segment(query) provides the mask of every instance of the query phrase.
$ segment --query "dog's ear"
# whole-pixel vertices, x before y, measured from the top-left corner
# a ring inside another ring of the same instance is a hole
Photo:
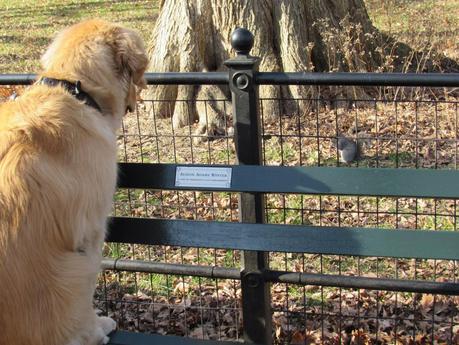
[[[146,88],[146,83],[143,75],[147,67],[149,61],[144,46],[143,41],[137,32],[128,29],[120,28],[119,29],[116,36],[115,45],[115,61],[122,74],[128,74],[132,81],[138,88]]]

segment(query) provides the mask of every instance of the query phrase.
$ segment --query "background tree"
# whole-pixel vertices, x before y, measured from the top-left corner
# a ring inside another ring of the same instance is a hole
[[[150,44],[150,71],[159,72],[175,71],[180,72],[225,70],[224,61],[234,55],[230,43],[230,35],[237,26],[249,29],[255,35],[255,44],[250,54],[261,58],[260,71],[351,71],[355,72],[390,71],[419,72],[458,68],[455,64],[445,59],[433,60],[382,34],[372,24],[362,0],[160,0],[160,13],[153,32]],[[155,105],[156,114],[163,117],[172,116],[174,128],[192,123],[199,118],[199,131],[211,134],[220,127],[223,117],[230,109],[215,100],[228,98],[228,89],[219,86],[160,85],[150,89],[147,96],[154,99],[181,100],[208,99],[207,106],[204,110],[202,103],[166,102]],[[306,98],[312,96],[313,88],[292,85],[283,87],[265,86],[260,87],[260,97],[269,99]],[[265,117],[273,117],[289,112],[288,102],[267,101],[263,107]],[[329,97],[365,97],[366,93],[360,88],[340,88],[339,94],[333,94],[333,89],[328,89]]]

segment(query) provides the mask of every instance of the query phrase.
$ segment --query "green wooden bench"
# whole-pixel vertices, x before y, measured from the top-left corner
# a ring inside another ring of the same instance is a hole
[[[219,222],[113,217],[110,223],[110,234],[106,241],[122,243],[229,249],[263,252],[286,252],[381,257],[459,260],[459,232],[439,231],[305,226],[293,225]],[[121,163],[119,186],[123,188],[165,190],[197,190],[260,193],[280,193],[332,195],[428,198],[439,198],[454,199],[459,197],[459,171],[418,169],[373,169],[317,167],[219,166],[232,169],[231,186],[227,188],[175,187],[177,168],[184,166],[173,164],[153,164]],[[104,259],[104,269],[154,273],[185,274],[215,278],[258,279],[265,284],[272,282],[284,282],[300,284],[321,285],[401,291],[425,292],[443,294],[459,294],[459,284],[428,281],[414,281],[286,272],[266,269],[249,271],[209,266],[179,265],[128,260]],[[126,332],[116,332],[110,344],[200,344],[200,341],[184,338],[140,335]],[[185,167],[204,167],[200,165],[188,165]],[[202,345],[214,342],[202,341]]]

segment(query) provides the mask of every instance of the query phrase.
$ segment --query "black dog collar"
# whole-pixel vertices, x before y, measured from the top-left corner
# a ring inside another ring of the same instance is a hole
[[[87,93],[81,89],[81,83],[82,82],[78,81],[74,83],[64,80],[57,79],[44,77],[40,79],[38,83],[50,86],[61,86],[73,96],[77,98],[78,100],[82,101],[87,105],[92,107],[102,113],[102,111],[100,107],[94,99]]]

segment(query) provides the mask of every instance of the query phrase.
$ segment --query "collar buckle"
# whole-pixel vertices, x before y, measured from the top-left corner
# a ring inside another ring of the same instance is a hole
[[[102,111],[98,103],[86,92],[82,89],[81,85],[81,81],[76,81],[75,83],[65,80],[43,77],[38,82],[38,84],[41,84],[54,87],[57,86],[61,86],[68,92],[73,96],[79,100],[85,102],[83,103],[93,108],[102,113]]]

